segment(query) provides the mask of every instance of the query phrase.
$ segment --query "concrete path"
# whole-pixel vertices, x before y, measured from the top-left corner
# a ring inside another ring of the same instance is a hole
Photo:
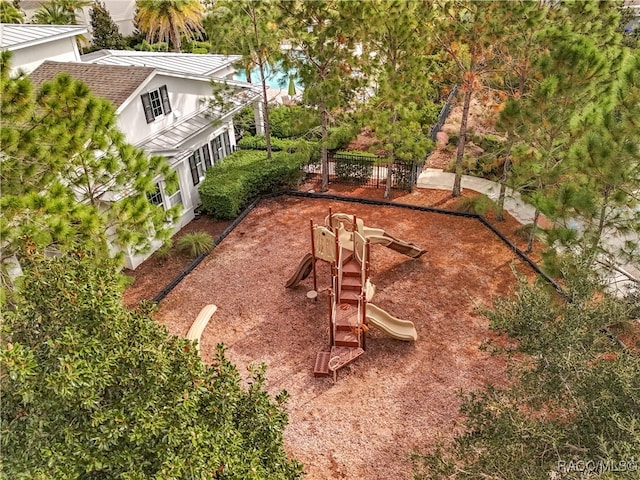
[[[419,175],[417,183],[417,188],[423,188],[445,190],[452,190],[454,181],[455,174],[446,172],[441,169],[437,169],[427,168]],[[535,209],[523,201],[519,193],[507,188],[504,209],[522,224],[532,223],[534,217]],[[496,182],[468,175],[463,175],[461,184],[463,189],[469,189],[486,195],[493,200],[497,200],[499,195],[500,186]]]

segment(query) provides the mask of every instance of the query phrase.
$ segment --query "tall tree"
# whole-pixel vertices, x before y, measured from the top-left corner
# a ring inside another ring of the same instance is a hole
[[[578,243],[583,251],[594,260],[604,256],[609,260],[616,258],[620,261],[625,260],[640,266],[640,216],[637,209],[640,204],[640,118],[640,51],[636,50],[626,58],[617,79],[610,103],[599,102],[588,114],[589,128],[572,153],[572,167],[575,172],[573,182],[564,189],[559,209],[565,219],[576,219],[580,222]],[[627,237],[627,242],[608,241],[621,235]],[[563,234],[564,239],[573,237]],[[576,225],[565,225],[570,228]]]
[[[495,77],[500,66],[497,61],[499,49],[516,33],[507,20],[512,4],[505,2],[477,2],[462,0],[450,0],[442,3],[436,13],[440,18],[438,31],[435,37],[438,44],[447,52],[458,67],[458,81],[463,97],[463,107],[456,154],[455,177],[452,193],[455,197],[460,195],[464,153],[467,137],[467,128],[471,102],[474,94],[480,92],[489,77]]]
[[[254,67],[258,67],[262,93],[262,112],[268,159],[272,157],[271,140],[271,131],[269,119],[269,105],[267,87],[267,68],[273,69],[274,65],[280,54],[280,43],[282,39],[282,31],[276,27],[275,18],[275,9],[271,1],[256,2],[251,0],[230,0],[216,2],[203,22],[212,50],[218,53],[237,54],[242,56],[242,64],[245,70],[248,82],[252,82],[251,71]]]
[[[0,347],[0,378],[3,393],[0,417],[3,445],[0,455],[3,472],[9,478],[116,478],[143,479],[173,478],[296,479],[302,476],[300,463],[288,458],[284,450],[282,431],[288,420],[285,408],[286,392],[279,393],[274,399],[265,390],[265,368],[258,366],[252,369],[251,383],[244,387],[237,369],[225,358],[223,346],[218,346],[210,366],[204,364],[192,342],[168,334],[166,328],[153,321],[149,311],[132,311],[123,306],[117,265],[80,252],[57,259],[30,258],[26,265],[24,280],[12,309],[4,311]]]
[[[44,24],[53,24],[72,25],[77,24],[76,14],[84,7],[91,5],[91,0],[50,0],[47,2],[43,3],[35,13],[33,19],[33,23]]]
[[[363,22],[361,4],[344,0],[310,0],[302,2],[281,1],[279,5],[282,11],[278,23],[286,28],[286,35],[292,45],[286,64],[295,67],[304,86],[303,102],[319,109],[321,115],[322,155],[322,180],[321,191],[327,191],[329,181],[329,171],[326,141],[332,113],[348,104],[361,81],[354,73],[363,59],[355,54],[355,47],[361,31],[353,26]]]
[[[202,18],[204,14],[204,8],[200,0],[136,0],[137,10],[135,21],[139,29],[146,34],[146,40],[150,43],[157,41],[170,43],[172,51],[181,52],[181,35],[193,38],[199,35],[202,30]]]
[[[37,92],[27,77],[9,77],[8,52],[3,52],[0,63],[1,77],[1,96],[0,139],[3,149],[1,157],[0,184],[3,194],[0,200],[0,232],[3,240],[2,258],[28,250],[40,250],[52,247],[60,251],[68,251],[82,246],[102,255],[108,255],[111,245],[134,253],[148,250],[154,238],[166,238],[170,233],[169,223],[175,218],[176,210],[165,211],[148,200],[147,195],[155,191],[157,178],[165,178],[169,189],[176,185],[176,177],[163,157],[147,157],[142,151],[127,144],[117,126],[114,108],[108,101],[94,97],[84,84],[63,74],[43,84]]]
[[[421,162],[432,144],[428,136],[428,129],[435,121],[437,110],[432,99],[436,97],[436,90],[430,80],[427,59],[432,53],[428,36],[431,11],[417,2],[398,0],[383,0],[363,4],[367,35],[363,55],[372,58],[373,67],[371,72],[376,91],[366,122],[373,129],[383,145],[383,149],[388,159],[385,199],[389,197],[393,174],[391,163],[393,159]]]
[[[92,40],[91,44],[94,49],[112,49],[123,50],[127,48],[127,43],[103,3],[95,2],[92,7],[90,13],[90,19],[92,31]]]
[[[532,249],[540,212],[552,218],[560,213],[556,196],[567,190],[562,186],[572,181],[572,165],[568,161],[572,148],[589,129],[588,119],[585,115],[593,105],[607,100],[612,84],[612,77],[619,67],[619,53],[615,33],[617,18],[601,22],[611,11],[615,14],[613,7],[594,2],[576,5],[567,1],[567,5],[559,4],[549,11],[549,26],[538,39],[548,48],[535,60],[531,74],[534,80],[525,96],[510,99],[501,114],[503,123],[509,124],[509,135],[515,143],[511,156],[513,184],[536,209],[528,243],[528,250]],[[582,6],[590,7],[581,10]]]
[[[25,19],[23,12],[9,1],[7,0],[0,0],[0,23],[12,23],[16,24],[23,23]]]

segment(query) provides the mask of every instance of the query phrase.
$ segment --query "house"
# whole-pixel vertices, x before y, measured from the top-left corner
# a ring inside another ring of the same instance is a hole
[[[43,62],[47,60],[66,62],[77,62],[81,60],[76,38],[87,33],[87,28],[79,26],[53,25],[21,24],[0,24],[0,50],[7,50],[12,52],[12,74],[21,71],[28,73],[34,70]]]
[[[121,34],[126,36],[131,35],[136,31],[134,21],[136,9],[136,0],[101,0],[112,19],[117,26]],[[47,0],[20,0],[19,7],[25,13],[26,21],[30,22],[35,13]],[[90,13],[92,6],[86,6],[76,12],[76,20],[78,24],[90,30],[91,22]]]
[[[247,105],[257,105],[260,101],[260,92],[245,82],[225,81],[229,91],[225,93],[225,109],[211,108],[205,101],[212,97],[211,77],[192,73],[186,73],[174,58],[168,63],[176,65],[174,69],[150,66],[73,62],[46,61],[31,73],[30,77],[35,84],[40,84],[64,72],[85,83],[96,96],[109,100],[115,107],[118,118],[118,126],[125,135],[127,142],[149,153],[166,157],[178,177],[179,190],[170,194],[165,190],[162,178],[158,179],[156,192],[150,196],[150,200],[166,209],[178,204],[182,205],[182,215],[174,226],[176,232],[194,218],[194,212],[200,204],[198,188],[205,176],[206,170],[235,150],[235,137],[232,117],[240,109]],[[134,269],[152,253],[142,256],[125,252],[125,267]],[[219,71],[224,72],[227,67],[221,66]]]

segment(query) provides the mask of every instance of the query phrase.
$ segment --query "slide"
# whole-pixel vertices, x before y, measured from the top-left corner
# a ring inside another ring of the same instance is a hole
[[[393,338],[405,341],[417,341],[417,333],[413,322],[396,318],[391,315],[387,312],[374,304],[368,303],[366,306],[366,316],[370,325],[379,329]]]
[[[302,281],[307,278],[312,271],[313,267],[313,257],[311,253],[307,253],[300,262],[296,270],[291,278],[287,282],[285,285],[286,288],[292,288],[298,285]]]
[[[427,251],[414,244],[406,242],[395,238],[385,232],[383,235],[370,235],[366,237],[373,244],[380,244],[386,246],[386,247],[413,258],[418,258]]]

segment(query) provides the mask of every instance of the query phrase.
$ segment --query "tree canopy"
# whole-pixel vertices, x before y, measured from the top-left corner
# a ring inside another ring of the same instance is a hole
[[[12,308],[4,313],[0,346],[0,379],[2,386],[2,408],[0,412],[2,440],[0,455],[3,472],[8,478],[79,479],[121,478],[138,480],[186,478],[211,479],[293,479],[301,477],[301,466],[288,458],[283,448],[282,430],[288,420],[285,410],[286,391],[271,399],[264,389],[264,366],[254,366],[248,387],[244,387],[237,369],[225,358],[223,346],[219,346],[210,366],[203,365],[194,343],[168,334],[166,329],[152,320],[147,309],[132,311],[122,305],[118,267],[114,262],[79,252],[56,259],[45,259],[36,254],[24,266],[26,274]]]
[[[171,190],[176,183],[176,177],[163,157],[152,157],[126,143],[116,124],[115,110],[112,104],[93,95],[85,84],[64,74],[36,88],[26,76],[9,76],[9,52],[3,52],[1,59],[1,95],[0,140],[2,144],[0,182],[2,190],[0,222],[3,259],[24,251],[52,249],[61,253],[81,247],[106,256],[114,246],[133,253],[147,251],[154,238],[165,238],[170,232],[168,224],[178,213],[175,209],[166,211],[150,202],[147,195],[155,191],[157,179],[164,178]]]

